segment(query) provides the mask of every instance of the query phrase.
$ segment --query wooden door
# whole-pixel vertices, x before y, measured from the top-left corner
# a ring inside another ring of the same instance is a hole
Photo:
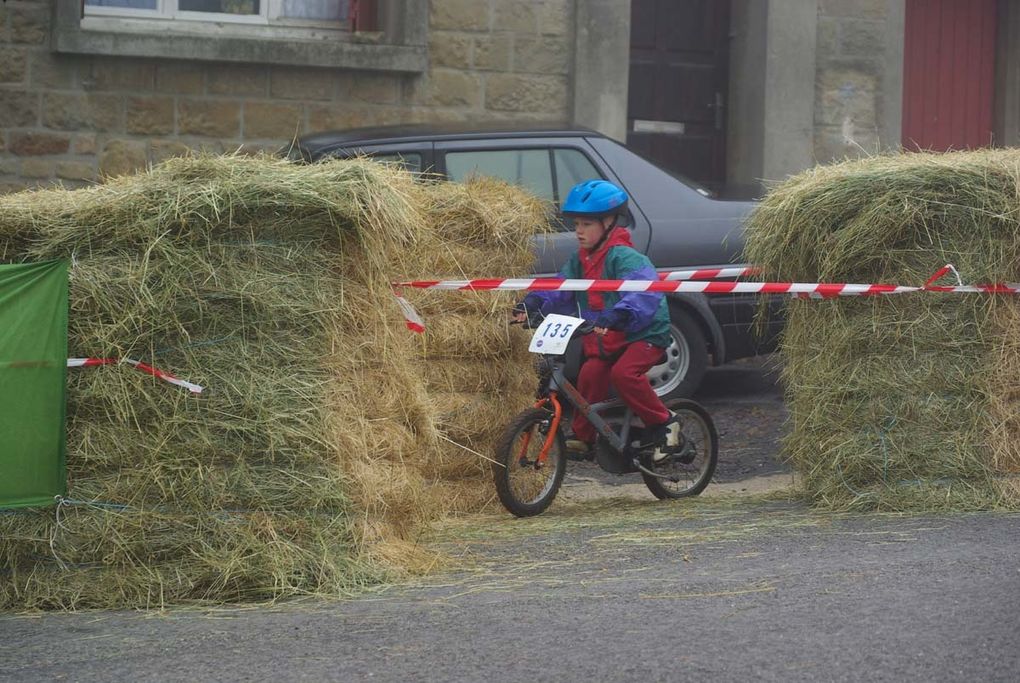
[[[902,144],[909,149],[927,149],[940,151],[981,147],[991,144],[993,127],[994,71],[996,44],[996,0],[907,0],[905,11],[903,109]]]
[[[720,0],[632,0],[627,144],[640,154],[661,166],[711,186],[721,186],[725,180],[725,113],[728,73],[729,2]]]

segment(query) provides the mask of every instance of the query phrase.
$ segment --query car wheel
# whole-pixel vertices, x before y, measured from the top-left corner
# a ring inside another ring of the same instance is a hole
[[[671,327],[670,325],[671,342],[666,352],[664,361],[650,369],[647,375],[656,394],[664,400],[690,397],[700,385],[708,364],[707,345],[701,327],[689,313],[677,307],[670,307]]]

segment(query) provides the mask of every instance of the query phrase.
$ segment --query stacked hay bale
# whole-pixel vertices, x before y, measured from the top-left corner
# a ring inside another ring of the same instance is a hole
[[[192,600],[236,601],[312,593],[339,594],[379,579],[391,566],[411,563],[416,555],[404,548],[426,522],[450,509],[450,488],[482,488],[479,481],[434,486],[452,449],[423,373],[422,341],[405,330],[389,284],[416,264],[434,263],[449,250],[431,212],[437,188],[421,186],[404,172],[360,160],[299,167],[277,159],[205,158],[174,160],[146,174],[79,191],[47,190],[0,198],[0,257],[5,261],[72,260],[69,347],[73,356],[137,357],[208,388],[196,397],[140,373],[109,367],[75,371],[69,376],[68,422],[69,507],[0,515],[0,608],[145,606]],[[543,215],[520,191],[501,185],[504,204],[537,209],[513,227],[526,233],[542,223]],[[474,323],[504,346],[496,358],[516,358],[502,318]],[[494,250],[488,263],[504,272],[528,267]],[[468,428],[461,440],[483,444],[488,432]],[[449,196],[469,196],[471,189],[450,185]],[[518,372],[505,366],[491,369],[491,376]]]
[[[476,484],[447,491],[449,503],[460,509],[476,509],[484,501],[495,501],[495,491],[491,485],[490,464],[483,456],[491,457],[496,441],[511,416],[532,402],[537,379],[528,369],[531,365],[526,333],[505,324],[518,293],[474,292],[421,292],[412,297],[428,322],[419,357],[427,391],[434,400],[441,437],[458,447],[444,449],[444,458],[431,469],[436,480],[458,483],[473,480]],[[430,196],[429,219],[436,234],[443,234],[442,251],[431,264],[419,260],[404,272],[409,277],[427,278],[430,272],[452,279],[501,277],[530,272],[535,258],[529,235],[547,228],[549,206],[528,194],[507,192],[503,182],[479,178],[463,185],[443,183],[426,186]]]
[[[782,347],[785,362],[784,377],[792,426],[784,447],[814,502],[826,507],[895,510],[979,509],[1020,506],[1020,449],[1017,445],[1020,374],[1020,300],[1013,296],[925,293],[790,303]],[[954,263],[968,283],[1020,281],[1020,151],[1002,150],[939,155],[919,154],[879,157],[816,168],[793,178],[771,192],[750,221],[746,257],[763,268],[765,279],[782,281],[922,284],[945,263]]]
[[[436,443],[412,459],[371,456],[352,460],[354,495],[363,516],[364,537],[372,540],[372,556],[388,565],[406,568],[428,567],[438,559],[416,543],[412,530],[419,529],[440,510],[447,512],[479,510],[496,501],[489,462],[496,440],[511,416],[531,402],[536,383],[527,349],[527,334],[506,324],[515,296],[509,293],[403,290],[403,294],[425,320],[426,333],[411,338],[415,350],[409,355],[421,390],[429,399]],[[428,182],[419,186],[430,241],[390,254],[390,273],[393,281],[494,277],[531,272],[534,257],[530,236],[548,228],[548,205],[499,181],[479,177],[464,184]],[[398,417],[407,383],[378,377],[373,380],[391,388],[379,393],[386,406],[372,411]],[[423,497],[415,502],[407,498],[411,489]]]

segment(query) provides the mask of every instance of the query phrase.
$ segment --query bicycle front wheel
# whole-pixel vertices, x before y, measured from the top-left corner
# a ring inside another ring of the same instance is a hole
[[[658,499],[674,499],[698,495],[706,488],[715,472],[718,456],[718,436],[713,422],[707,411],[696,402],[680,399],[665,402],[668,409],[678,415],[684,447],[677,455],[671,456],[661,463],[652,465],[653,471],[670,478],[664,479],[641,473],[647,487]]]
[[[561,433],[557,430],[544,460],[539,463],[539,456],[551,429],[552,414],[543,408],[533,408],[519,414],[506,429],[496,448],[496,460],[492,466],[495,486],[500,500],[507,510],[518,517],[525,517],[539,514],[551,504],[562,483],[566,469],[565,442]]]

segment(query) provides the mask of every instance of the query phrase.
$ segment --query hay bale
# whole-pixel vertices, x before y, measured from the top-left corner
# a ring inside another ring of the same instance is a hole
[[[418,185],[402,170],[358,160],[299,166],[271,158],[200,157],[173,160],[147,173],[79,191],[47,190],[0,197],[0,255],[7,261],[71,259],[69,347],[73,355],[141,358],[209,388],[198,398],[141,374],[110,368],[74,372],[69,379],[68,414],[69,497],[88,503],[53,511],[0,514],[0,609],[150,606],[192,600],[216,601],[261,600],[306,593],[343,594],[380,579],[388,570],[421,568],[435,562],[413,544],[425,524],[450,510],[487,504],[477,467],[449,467],[451,444],[424,377],[429,343],[406,333],[388,283],[410,275],[443,276],[428,269],[439,253],[456,254],[465,241],[480,260],[462,269],[525,273],[528,239],[546,208],[507,185]],[[452,313],[496,347],[486,365],[492,376],[474,389],[513,391],[521,384],[493,378],[518,375],[516,341],[505,333],[505,317],[468,315],[488,304],[478,299]],[[490,439],[488,431],[459,425],[463,441]]]
[[[895,510],[1020,508],[1016,478],[1020,470],[1020,455],[1014,441],[1020,368],[1017,362],[1020,301],[1010,296],[917,293],[883,297],[791,302],[781,348],[785,359],[784,378],[792,425],[783,447],[815,502],[826,507]],[[1000,150],[937,155],[915,154],[877,157],[817,168],[794,177],[772,191],[749,221],[746,255],[764,269],[764,279],[785,281],[920,284],[945,263],[954,263],[969,283],[1020,281],[1020,151]]]

